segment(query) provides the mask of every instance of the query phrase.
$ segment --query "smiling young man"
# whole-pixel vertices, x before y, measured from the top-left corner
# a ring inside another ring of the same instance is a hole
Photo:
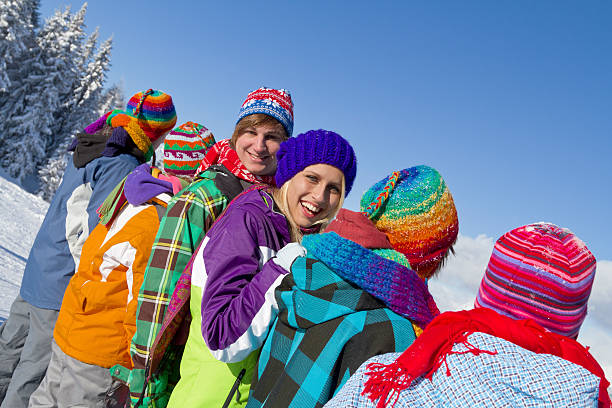
[[[193,183],[170,201],[167,211],[161,223],[145,273],[144,281],[139,292],[136,331],[131,343],[131,355],[134,368],[129,375],[130,396],[134,405],[140,399],[142,406],[164,407],[178,378],[178,359],[171,347],[165,355],[162,369],[152,373],[151,349],[161,329],[170,299],[178,280],[190,259],[209,229],[234,197],[254,184],[273,184],[273,178],[276,168],[276,155],[281,142],[292,136],[293,126],[293,105],[290,93],[283,89],[260,88],[248,94],[240,110],[235,130],[230,140],[221,141],[214,145],[205,158]]]

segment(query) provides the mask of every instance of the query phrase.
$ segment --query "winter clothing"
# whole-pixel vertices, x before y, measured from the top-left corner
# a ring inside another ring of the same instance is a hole
[[[355,242],[359,242],[364,248],[373,249],[393,249],[386,235],[382,232],[375,228],[373,224],[364,214],[352,211],[342,208],[339,211],[334,220],[325,228],[325,232],[335,232],[340,236]]]
[[[262,183],[270,185],[274,185],[274,177],[270,176],[259,176],[252,173],[248,170],[240,160],[236,152],[232,147],[229,138],[218,142],[210,148],[197,171],[197,173],[207,170],[210,167],[216,164],[222,165],[227,169],[235,176],[240,179],[250,183]]]
[[[115,157],[98,157],[79,169],[70,162],[68,163],[61,183],[53,199],[32,247],[25,269],[20,293],[24,300],[39,308],[59,310],[64,292],[79,260],[82,245],[89,234],[97,224],[98,218],[95,211],[117,183],[139,164],[134,156],[123,154]]]
[[[158,206],[165,208],[172,195],[172,184],[157,179],[160,170],[150,168],[149,164],[143,164],[135,169],[126,179],[124,189],[116,194],[125,194],[129,205],[123,205],[107,225],[99,224],[93,231],[83,247],[82,260],[77,271],[69,283],[54,331],[55,340],[64,353],[85,363],[109,368],[116,364],[131,368],[132,364],[129,353],[129,343],[135,330],[135,319],[138,293],[159,223]]]
[[[207,152],[209,148],[215,144],[215,140],[212,132],[202,125],[194,122],[187,122],[171,131],[164,141],[164,169],[165,173],[177,176],[193,176]]]
[[[2,358],[0,366],[0,407],[7,408],[26,407],[31,394],[37,387],[49,363],[53,328],[59,311],[38,308],[25,301],[18,295],[11,307],[9,317],[0,327],[0,354]]]
[[[570,338],[550,332],[530,319],[514,320],[485,307],[468,311],[446,312],[435,319],[411,347],[388,365],[386,357],[380,356],[369,362],[366,367],[368,376],[363,389],[356,388],[354,382],[363,382],[363,374],[351,380],[350,388],[340,393],[337,401],[350,401],[350,391],[359,392],[378,402],[377,407],[393,406],[397,400],[403,406],[468,406],[486,400],[488,406],[593,406],[610,407],[610,399],[606,390],[609,384],[600,366],[585,348]]]
[[[173,128],[176,123],[177,119],[176,111],[171,96],[159,90],[148,89],[147,91],[137,93],[131,97],[127,104],[126,109],[127,113],[138,120],[138,124],[147,136],[150,141],[153,142],[167,133]]]
[[[437,307],[423,280],[412,270],[398,263],[385,258],[353,242],[341,237],[333,232],[326,234],[319,234],[308,238],[308,255],[318,259],[326,259],[325,264],[344,279],[355,284],[370,294],[384,302],[390,309],[403,316],[407,317],[423,329],[439,312]]]
[[[136,331],[131,344],[131,354],[134,365],[129,377],[130,395],[133,405],[142,397],[142,406],[165,406],[176,380],[172,376],[178,372],[178,367],[175,363],[180,360],[181,347],[169,346],[174,332],[170,333],[166,341],[162,341],[153,349],[156,338],[162,335],[162,328],[174,321],[174,316],[165,319],[170,299],[179,278],[208,230],[234,197],[251,185],[251,180],[259,180],[246,170],[233,150],[218,147],[227,145],[227,141],[221,141],[211,148],[204,160],[211,166],[206,171],[198,175],[193,183],[172,199],[160,226],[145,273],[145,277],[138,296]]]
[[[445,370],[440,369],[433,374],[431,380],[421,379],[414,381],[409,389],[400,392],[395,403],[386,404],[397,408],[417,406],[458,408],[483,405],[486,400],[486,407],[545,407],[554,408],[559,406],[577,408],[596,406],[599,378],[582,367],[561,358],[547,354],[537,354],[499,338],[482,333],[476,332],[467,337],[467,341],[475,347],[485,350],[496,350],[495,356],[485,353],[478,356],[470,354],[458,354],[467,350],[463,344],[456,344],[445,361],[453,375],[447,376]],[[392,364],[402,353],[389,353],[373,357],[364,363],[335,396],[324,406],[328,408],[373,408],[378,405],[362,394],[371,364]],[[503,381],[490,381],[494,378]]]
[[[356,168],[357,164],[355,154],[350,144],[338,134],[330,131],[320,129],[309,131],[299,135],[295,138],[289,139],[281,143],[277,156],[278,163],[275,177],[276,185],[280,187],[298,173],[313,164],[327,164],[335,167],[344,172],[346,195],[350,192],[356,175]]]
[[[415,340],[415,331],[410,320],[392,311],[382,302],[367,292],[342,278],[342,274],[349,275],[365,267],[362,258],[336,255],[340,252],[355,250],[358,256],[367,255],[373,265],[383,265],[384,260],[356,243],[340,237],[334,232],[304,237],[302,243],[307,251],[307,256],[298,258],[292,263],[291,274],[285,276],[275,293],[279,311],[271,332],[265,340],[258,363],[256,380],[252,387],[247,407],[269,406],[320,407],[328,401],[363,361],[374,355],[403,349]],[[428,313],[423,309],[419,309],[419,313]]]
[[[428,278],[436,272],[457,238],[458,232],[458,217],[451,194],[440,174],[433,168],[421,165],[395,172],[381,180],[364,193],[361,200],[361,209],[375,224],[378,229],[387,234],[394,249],[404,254],[415,271],[423,278]]]
[[[169,407],[199,406],[221,406],[228,397],[232,400],[232,406],[244,406],[246,400],[257,357],[256,353],[236,356],[227,360],[236,364],[225,364],[214,359],[219,354],[231,354],[230,345],[238,339],[250,336],[251,320],[266,311],[270,299],[265,296],[270,286],[280,279],[287,272],[268,260],[290,240],[287,220],[278,210],[270,193],[263,189],[248,190],[234,199],[224,214],[210,229],[195,256],[191,270],[191,313],[193,317],[184,355],[181,364],[181,379],[171,395]],[[228,395],[234,383],[238,384],[236,397]],[[182,291],[180,280],[175,293]],[[208,342],[209,350],[204,340]]]
[[[116,184],[140,162],[137,158],[127,153],[127,145],[113,157],[102,156],[98,147],[85,143],[86,137],[79,137],[76,143],[72,161],[68,162],[62,181],[51,203],[33,244],[25,269],[18,302],[22,299],[29,304],[28,321],[23,324],[27,331],[25,340],[15,343],[8,343],[0,349],[0,361],[10,361],[17,354],[20,362],[11,373],[1,374],[0,383],[10,383],[5,390],[0,389],[0,398],[12,407],[26,406],[29,397],[41,381],[50,358],[53,325],[69,280],[79,262],[83,243],[97,222],[96,209]],[[109,136],[108,128],[102,128],[93,137],[100,139]],[[10,315],[4,326],[10,328],[12,324]]]
[[[288,138],[292,136],[294,118],[293,113],[293,104],[290,92],[284,89],[276,89],[263,87],[249,93],[239,112],[237,123],[245,117],[254,114],[265,114],[277,120],[284,127]]]
[[[67,355],[53,341],[51,362],[40,387],[31,395],[28,406],[32,408],[44,408],[85,406],[90,407],[110,408],[117,405],[112,405],[110,400],[116,388],[122,384],[112,379],[108,369],[95,365],[84,363]]]
[[[553,332],[570,337],[576,338],[587,313],[587,303],[595,275],[596,267],[595,258],[582,241],[568,230],[546,223],[539,223],[519,227],[505,234],[497,240],[478,293],[475,306],[488,308],[515,319],[530,318]]]

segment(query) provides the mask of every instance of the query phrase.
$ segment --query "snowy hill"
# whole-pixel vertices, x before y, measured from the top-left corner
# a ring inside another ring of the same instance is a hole
[[[46,202],[26,192],[0,175],[0,320],[8,316],[10,305],[18,292],[25,263],[34,238],[48,206]],[[441,311],[471,308],[481,279],[493,247],[494,240],[483,235],[473,238],[460,235],[455,248],[456,255],[450,257],[446,265],[437,278],[430,280],[431,291]],[[590,346],[592,353],[605,370],[608,379],[612,379],[612,316],[609,312],[612,308],[612,261],[598,260],[597,273],[589,303],[589,313],[580,333],[579,340],[584,346]]]
[[[0,319],[8,317],[10,306],[18,292],[21,282],[23,271],[31,246],[48,207],[48,203],[38,197],[28,193],[19,187],[0,176]]]

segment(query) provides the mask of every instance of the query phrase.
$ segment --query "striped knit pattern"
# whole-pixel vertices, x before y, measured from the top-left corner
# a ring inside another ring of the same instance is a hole
[[[388,194],[385,190],[390,184],[389,180],[395,176],[395,172],[376,183],[361,198],[361,211],[369,214],[378,229],[386,233],[394,249],[404,254],[408,259],[413,268],[422,278],[429,278],[437,271],[458,236],[458,217],[452,196],[440,174],[433,168],[423,165],[401,170],[397,181]],[[371,212],[374,206],[375,211]]]
[[[249,115],[260,113],[265,114],[279,121],[287,133],[288,138],[292,136],[294,118],[293,113],[293,104],[290,92],[284,89],[275,89],[263,87],[249,93],[240,110],[238,117],[237,124],[243,118]]]
[[[202,125],[194,122],[189,121],[176,128],[165,138],[164,145],[164,171],[168,174],[177,176],[192,177],[194,176],[202,160],[210,148],[216,143],[212,132]]]
[[[171,96],[161,91],[150,89],[146,91],[137,93],[131,97],[127,104],[126,110],[129,115],[136,117],[141,128],[151,141],[155,141],[173,128],[177,121],[177,117]]]
[[[502,314],[518,319],[530,318],[553,332],[573,338],[577,337],[580,327],[586,316],[588,299],[591,291],[596,269],[596,259],[581,240],[568,230],[549,223],[540,223],[519,227],[503,235],[496,243],[480,287],[475,306],[490,308]]]

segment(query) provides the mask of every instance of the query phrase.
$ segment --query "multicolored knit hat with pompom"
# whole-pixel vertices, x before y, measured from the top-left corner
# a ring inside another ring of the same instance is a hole
[[[177,176],[190,177],[194,176],[202,160],[208,151],[215,143],[214,137],[210,130],[200,124],[188,121],[171,131],[164,141],[164,158],[163,163],[165,172],[169,174]]]
[[[249,115],[260,113],[265,114],[277,120],[284,127],[288,138],[292,136],[294,118],[293,113],[293,104],[290,92],[284,89],[275,89],[263,87],[251,92],[250,92],[241,107],[236,124],[243,118]]]
[[[140,92],[132,96],[127,104],[126,111],[118,110],[113,110],[107,117],[106,122],[111,126],[115,128],[122,127],[126,130],[135,144],[145,155],[145,160],[149,160],[154,154],[153,142],[162,137],[175,125],[177,119],[175,109],[170,96],[160,91],[150,89],[144,92]]]
[[[386,233],[394,249],[404,254],[408,259],[413,269],[423,278],[429,278],[435,274],[455,242],[458,234],[458,217],[452,196],[440,174],[433,168],[422,165],[395,172],[376,183],[361,198],[361,211],[372,220],[378,229]]]
[[[152,142],[156,140],[168,132],[175,126],[177,119],[176,113],[171,96],[161,91],[151,89],[133,95],[128,102],[126,108],[127,113],[138,119],[139,125]]]
[[[495,245],[475,302],[475,307],[485,307],[515,319],[531,319],[553,332],[572,338],[576,338],[587,313],[587,303],[595,276],[596,266],[596,259],[583,242],[570,231],[549,223],[536,223],[516,228],[500,237]]]

